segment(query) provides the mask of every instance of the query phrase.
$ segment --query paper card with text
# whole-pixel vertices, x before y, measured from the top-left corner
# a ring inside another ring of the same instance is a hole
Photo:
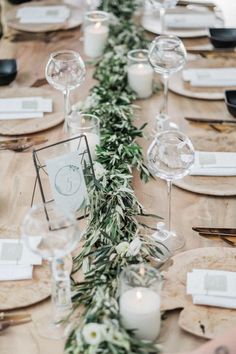
[[[73,152],[69,153],[46,161],[47,172],[49,177],[50,185],[55,202],[61,210],[67,211],[75,213],[85,208],[88,204],[88,195],[84,177],[83,172],[77,150]]]

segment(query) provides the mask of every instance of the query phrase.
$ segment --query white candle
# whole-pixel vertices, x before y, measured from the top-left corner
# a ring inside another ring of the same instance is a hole
[[[136,329],[135,334],[139,339],[143,339],[153,341],[156,339],[159,334],[160,328],[160,296],[153,290],[147,288],[141,287],[136,287],[123,293],[120,298],[120,309],[121,319],[123,324],[125,328],[130,329]]]
[[[96,146],[100,144],[100,138],[98,134],[94,133],[87,132],[82,134],[86,135],[86,136],[89,148],[92,160],[95,160],[96,158]],[[70,144],[71,151],[74,151],[78,149],[79,152],[82,153],[86,150],[86,143],[84,138],[80,139],[76,139],[71,141]],[[80,135],[79,134],[79,133],[75,135],[74,136]]]
[[[108,37],[109,30],[108,26],[102,25],[101,23],[97,22],[96,24],[92,24],[85,27],[84,30],[84,51],[86,55],[92,58],[94,58],[98,57],[102,55],[106,45]]]
[[[149,64],[144,64],[140,63],[138,64],[133,64],[128,67],[128,81],[129,85],[136,93],[139,98],[146,98],[150,96],[151,96],[152,92],[153,80],[153,70]]]

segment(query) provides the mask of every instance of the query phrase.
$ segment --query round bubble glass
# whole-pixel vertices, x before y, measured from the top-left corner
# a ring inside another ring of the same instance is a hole
[[[189,174],[191,168],[194,162],[194,148],[189,138],[182,133],[176,130],[167,130],[156,135],[148,150],[147,157],[148,155],[148,165],[150,170],[154,175],[167,181],[168,200],[167,217],[167,226],[170,232],[172,228],[171,223],[171,191],[172,181],[175,180],[180,179]],[[173,231],[173,239],[172,250],[175,250],[184,246],[184,238],[179,235],[176,236]]]

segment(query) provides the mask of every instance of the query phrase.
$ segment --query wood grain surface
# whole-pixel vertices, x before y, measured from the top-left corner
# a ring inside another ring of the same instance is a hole
[[[200,237],[192,231],[192,226],[214,226],[235,227],[235,221],[236,203],[235,198],[210,196],[198,194],[174,187],[172,197],[172,228],[185,237],[185,250],[222,245],[222,241],[211,241]],[[7,11],[13,8],[7,1],[1,0],[4,35],[0,43],[0,58],[13,57],[17,59],[18,67],[18,74],[16,80],[11,84],[11,88],[30,87],[36,80],[44,77],[45,66],[49,55],[52,51],[68,48],[79,51],[86,61],[83,51],[83,43],[80,39],[81,35],[80,28],[66,31],[69,37],[64,38],[58,30],[56,40],[45,41],[38,36],[27,41],[11,42],[12,35],[17,34],[15,30],[8,28],[5,21]],[[24,214],[30,205],[35,175],[31,151],[20,153],[0,151],[0,168],[0,228],[18,229]],[[34,325],[34,321],[50,310],[50,304],[47,300],[26,309],[33,315],[33,322],[9,328],[1,333],[0,344],[0,354],[49,354],[53,353],[62,354],[64,341],[50,341],[39,337]],[[204,127],[197,127],[183,120],[184,116],[206,116],[214,118],[230,118],[223,101],[207,101],[192,99],[170,92],[169,99],[169,114],[173,121],[179,125],[180,129],[192,138],[197,134],[204,136],[209,133],[209,129]],[[178,324],[179,310],[174,310],[167,313],[167,318],[162,323],[161,335],[158,341],[162,344],[165,353],[171,353],[186,352],[199,346],[205,340],[182,330]],[[151,179],[149,183],[143,185],[135,171],[133,183],[136,195],[148,212],[152,212],[165,217],[167,199],[166,194],[166,185],[164,181]],[[136,101],[140,107],[139,114],[135,124],[140,126],[147,121],[148,125],[145,130],[147,139],[139,139],[145,154],[148,146],[153,139],[152,134],[156,115],[162,105],[162,93],[160,92],[149,99]],[[84,99],[95,82],[92,78],[93,68],[87,63],[87,75],[84,84],[72,93],[71,104]],[[235,9],[235,4],[231,1],[218,0],[222,5],[226,19],[232,28],[236,25],[234,17]],[[44,132],[48,139],[47,144],[57,141],[63,137],[62,125],[58,125]],[[208,44],[207,38],[185,40],[186,45]],[[219,132],[217,136],[220,143],[226,138]],[[35,202],[40,201],[40,195],[37,189]]]

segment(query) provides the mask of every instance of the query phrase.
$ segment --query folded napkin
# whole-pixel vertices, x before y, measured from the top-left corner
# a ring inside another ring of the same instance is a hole
[[[29,265],[0,265],[0,281],[22,280],[32,279],[33,267]]]
[[[236,272],[202,269],[193,269],[192,272],[187,273],[187,289],[186,291],[188,295],[192,295],[193,301],[194,304],[220,307],[229,308],[236,308]]]
[[[16,119],[43,118],[43,112],[48,112],[48,113],[52,112],[52,100],[40,97],[21,97],[17,98],[4,98],[0,99],[0,119],[3,120]]]
[[[209,11],[198,11],[200,12],[195,12],[171,13],[167,13],[165,19],[166,26],[169,28],[175,28],[192,29],[205,28],[214,27],[215,21],[215,14]]]
[[[20,23],[25,23],[23,24],[32,23],[38,24],[49,23],[63,23],[68,19],[70,15],[70,11],[68,7],[66,6],[41,6],[29,7],[25,6],[17,11],[17,18],[19,18]]]
[[[208,87],[215,87],[232,86],[236,86],[236,69],[234,68],[204,68],[202,69],[187,69],[183,71],[182,76],[184,81],[190,81],[191,86]]]
[[[193,165],[190,171],[190,175],[213,176],[236,176],[236,153],[226,152],[211,152],[195,151],[195,160]]]

